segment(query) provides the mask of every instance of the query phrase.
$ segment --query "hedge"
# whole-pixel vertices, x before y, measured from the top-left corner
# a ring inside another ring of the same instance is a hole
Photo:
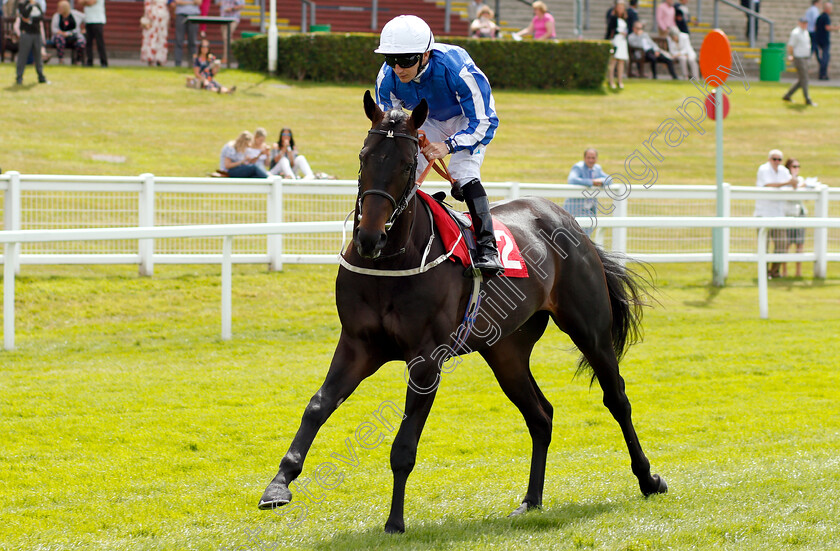
[[[610,53],[610,43],[603,41],[526,41],[521,42],[453,37],[443,37],[441,42],[458,45],[466,49],[495,88],[541,89],[552,88],[599,88],[603,82]],[[382,56],[372,53],[378,45],[378,35],[355,33],[312,33],[287,35],[278,38],[278,76],[291,79],[334,82],[369,83],[374,81],[383,60]],[[235,41],[231,47],[241,68],[262,72],[267,72],[267,36],[260,35]]]

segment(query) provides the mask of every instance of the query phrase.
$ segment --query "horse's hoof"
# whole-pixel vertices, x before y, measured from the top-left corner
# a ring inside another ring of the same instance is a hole
[[[508,515],[508,518],[518,516],[523,514],[531,510],[535,509],[539,509],[543,508],[539,505],[536,505],[525,502],[523,502],[520,506],[516,508],[513,512]]]
[[[405,529],[404,525],[398,525],[388,522],[386,524],[384,529],[385,533],[394,534],[401,534],[405,532]]]
[[[275,479],[269,484],[259,502],[259,509],[265,510],[272,509],[288,504],[292,500],[292,495],[286,484]]]
[[[657,474],[653,474],[652,477],[655,483],[653,489],[643,490],[642,491],[645,497],[649,497],[650,495],[657,494],[667,493],[668,489],[667,482]]]

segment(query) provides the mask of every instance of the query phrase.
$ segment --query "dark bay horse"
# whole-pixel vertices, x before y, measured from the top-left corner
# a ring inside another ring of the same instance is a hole
[[[532,438],[532,457],[527,492],[513,515],[541,506],[548,446],[551,440],[553,409],[530,372],[529,356],[550,319],[570,337],[582,354],[580,368],[589,367],[603,390],[603,402],[620,426],[631,458],[631,467],[645,496],[668,491],[664,480],[651,472],[631,420],[631,408],[617,362],[638,333],[640,318],[640,289],[622,265],[587,239],[571,215],[545,199],[529,198],[497,203],[491,213],[508,227],[519,245],[530,276],[526,278],[493,277],[481,286],[482,305],[469,338],[460,349],[451,349],[474,284],[464,276],[461,264],[447,261],[425,271],[416,268],[446,252],[439,239],[428,245],[432,230],[426,211],[414,193],[418,130],[429,112],[424,99],[410,116],[399,110],[383,112],[366,91],[364,109],[372,125],[360,154],[360,177],[352,246],[345,251],[336,282],[336,302],[342,330],[326,379],[305,409],[299,429],[258,506],[265,510],[290,503],[292,496],[287,486],[300,475],[307,454],[320,427],[361,382],[389,361],[407,361],[407,390],[404,418],[393,443],[390,459],[394,482],[390,514],[385,526],[386,532],[404,532],[404,498],[407,479],[415,464],[418,442],[434,400],[444,361],[460,352],[478,351],[491,367],[504,393],[522,413]],[[414,275],[389,277],[405,269]]]

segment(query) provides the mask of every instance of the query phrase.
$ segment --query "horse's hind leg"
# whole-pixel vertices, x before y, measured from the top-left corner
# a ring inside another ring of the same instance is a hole
[[[287,452],[281,461],[278,473],[267,487],[259,503],[259,509],[270,509],[290,503],[292,496],[287,486],[298,477],[302,470],[305,458],[319,429],[343,401],[354,391],[361,381],[376,371],[385,361],[374,356],[372,351],[367,350],[364,344],[351,339],[342,333],[327,375],[323,384],[311,399],[304,412],[301,424]]]
[[[522,413],[532,439],[532,456],[528,488],[521,504],[510,516],[518,515],[530,509],[541,507],[544,486],[547,452],[551,440],[553,408],[541,391],[531,373],[529,365],[529,359],[534,345],[544,332],[548,318],[547,312],[538,312],[519,329],[512,334],[481,353],[492,369],[504,393]]]
[[[608,325],[599,331],[593,327],[598,323],[579,323],[574,331],[561,325],[561,328],[569,334],[573,341],[589,362],[603,391],[603,402],[620,426],[631,458],[631,469],[638,480],[642,493],[646,496],[656,493],[663,493],[667,491],[667,483],[657,475],[650,472],[650,464],[642,449],[631,419],[631,406],[625,391],[624,381],[619,372],[618,362],[613,348],[610,330]],[[597,320],[600,316],[592,315],[589,322]]]

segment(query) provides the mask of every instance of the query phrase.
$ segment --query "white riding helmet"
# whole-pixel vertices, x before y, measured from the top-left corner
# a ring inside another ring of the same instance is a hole
[[[390,21],[383,27],[380,38],[380,45],[374,52],[380,54],[411,54],[424,53],[430,50],[434,43],[434,38],[431,30],[427,23],[417,16],[409,15],[400,15]]]

